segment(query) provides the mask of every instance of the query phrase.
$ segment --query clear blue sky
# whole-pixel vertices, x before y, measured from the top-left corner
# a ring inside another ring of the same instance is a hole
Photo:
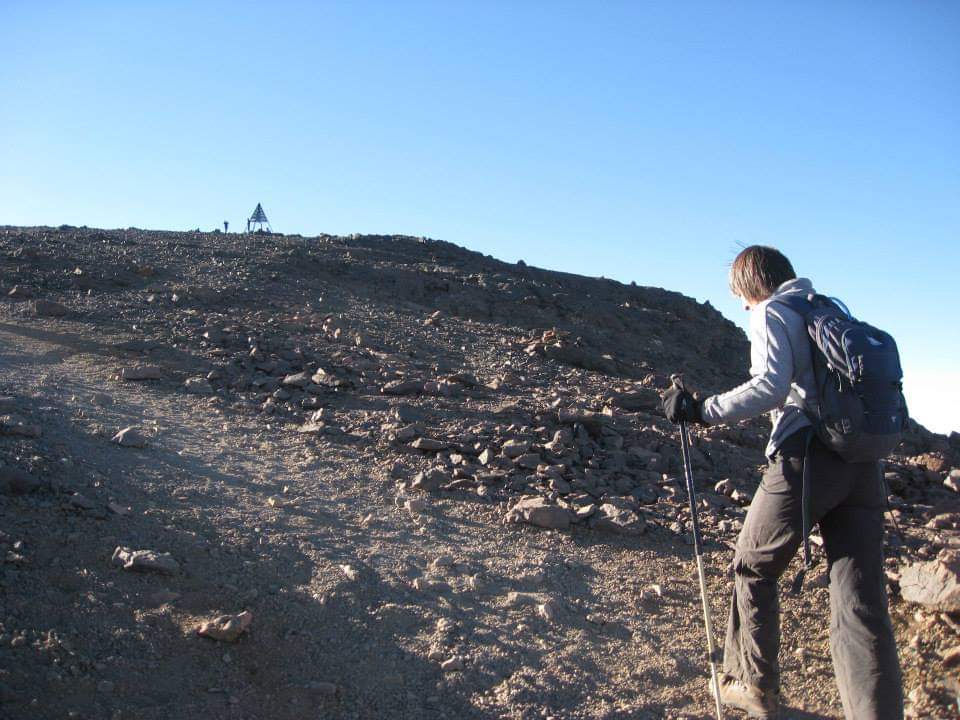
[[[520,2],[71,2],[0,0],[0,153],[0,223],[213,229],[226,219],[238,230],[259,200],[278,231],[297,233],[399,232],[444,239],[509,260],[675,289],[711,303],[740,324],[746,317],[726,288],[726,268],[741,244],[778,245],[821,290],[842,296],[856,313],[896,334],[906,363],[908,399],[918,420],[939,431],[960,430],[960,333],[957,328],[960,263],[960,2]]]

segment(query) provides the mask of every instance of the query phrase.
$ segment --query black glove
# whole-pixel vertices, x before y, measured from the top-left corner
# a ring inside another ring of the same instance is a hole
[[[672,387],[664,392],[661,405],[665,416],[670,422],[677,423],[684,421],[704,425],[709,424],[702,418],[702,400],[698,400],[686,390],[678,387]]]

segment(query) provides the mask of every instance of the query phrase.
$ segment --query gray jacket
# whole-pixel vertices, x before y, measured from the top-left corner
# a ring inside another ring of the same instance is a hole
[[[783,440],[798,430],[811,424],[804,412],[803,407],[816,407],[816,387],[812,365],[811,342],[803,318],[793,310],[775,302],[777,298],[789,294],[807,295],[814,292],[811,282],[804,277],[784,282],[769,299],[755,305],[750,314],[751,380],[725,393],[708,397],[703,403],[702,416],[710,424],[733,423],[770,411],[773,428],[765,453],[768,457],[772,456]]]

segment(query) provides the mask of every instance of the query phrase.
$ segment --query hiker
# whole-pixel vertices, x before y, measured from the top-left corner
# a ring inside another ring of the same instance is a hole
[[[796,277],[789,259],[772,247],[750,246],[737,255],[730,270],[729,285],[750,312],[751,380],[727,392],[699,399],[679,386],[665,392],[662,405],[667,419],[707,425],[736,422],[770,411],[773,428],[765,452],[769,461],[738,538],[733,562],[734,586],[719,683],[720,702],[759,718],[778,717],[780,675],[778,657],[780,640],[778,582],[803,541],[802,503],[804,462],[808,463],[808,527],[819,523],[830,576],[830,638],[834,670],[846,719],[903,719],[902,682],[892,626],[888,612],[883,557],[883,515],[886,499],[879,462],[846,462],[819,439],[805,410],[817,406],[812,347],[804,316],[777,299],[814,294],[810,280]]]

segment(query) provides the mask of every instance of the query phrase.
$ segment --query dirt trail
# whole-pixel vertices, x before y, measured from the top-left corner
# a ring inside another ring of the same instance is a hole
[[[709,306],[666,290],[564,274],[485,257],[449,243],[401,236],[315,237],[206,234],[60,227],[0,229],[0,719],[341,718],[710,718],[705,647],[677,437],[658,409],[658,390],[678,367],[695,388],[719,390],[740,381],[747,363],[744,334]],[[905,564],[960,545],[960,442],[912,425],[885,470],[909,555],[888,560],[892,609],[914,717],[952,717],[957,675],[948,663],[960,636],[960,616],[904,602],[896,579]],[[764,464],[765,420],[694,430],[694,456],[716,627],[726,626],[731,549]],[[827,579],[821,562],[801,599],[782,595],[782,666],[787,718],[838,718],[841,714],[829,657]],[[197,637],[200,623],[243,611],[253,614],[252,625],[234,644]],[[116,548],[152,551],[177,571],[134,573],[113,563]],[[110,438],[130,425],[146,438],[146,448],[121,447]],[[119,368],[158,376],[155,380],[120,381]],[[546,512],[536,523],[523,507]]]
[[[709,717],[703,677],[702,644],[689,546],[656,534],[634,539],[503,526],[494,506],[435,500],[421,517],[396,506],[393,481],[383,475],[369,447],[308,440],[221,409],[206,399],[159,391],[146,383],[117,383],[109,378],[118,363],[109,359],[115,338],[91,338],[67,322],[0,325],[0,387],[44,428],[38,447],[62,484],[97,503],[97,512],[71,509],[65,501],[47,496],[13,497],[1,506],[4,531],[23,541],[27,563],[6,572],[3,598],[6,635],[26,631],[29,643],[6,653],[2,717],[58,718],[549,717]],[[135,575],[110,566],[110,555],[116,545],[170,552],[183,566],[175,576]],[[192,632],[203,618],[248,609],[255,615],[250,633],[233,646],[200,639]],[[555,598],[559,610],[552,622],[537,615],[535,605],[508,606],[510,591]],[[137,424],[151,436],[147,449],[120,448],[107,441],[116,428]],[[725,548],[713,548],[714,612],[723,619]],[[823,652],[812,653],[813,681],[826,682],[830,667]],[[810,712],[793,712],[790,717],[836,717],[836,706],[813,704]],[[812,671],[800,681],[787,653],[787,686],[803,689]],[[461,658],[464,670],[442,673],[440,661]],[[100,511],[109,501],[133,510],[128,516]],[[449,586],[418,591],[417,577]],[[664,597],[641,598],[643,590],[657,584]],[[98,392],[114,401],[104,408],[90,402]],[[788,648],[794,609],[786,606]],[[356,570],[356,580],[345,577],[341,564]],[[162,590],[179,595],[159,604]]]

